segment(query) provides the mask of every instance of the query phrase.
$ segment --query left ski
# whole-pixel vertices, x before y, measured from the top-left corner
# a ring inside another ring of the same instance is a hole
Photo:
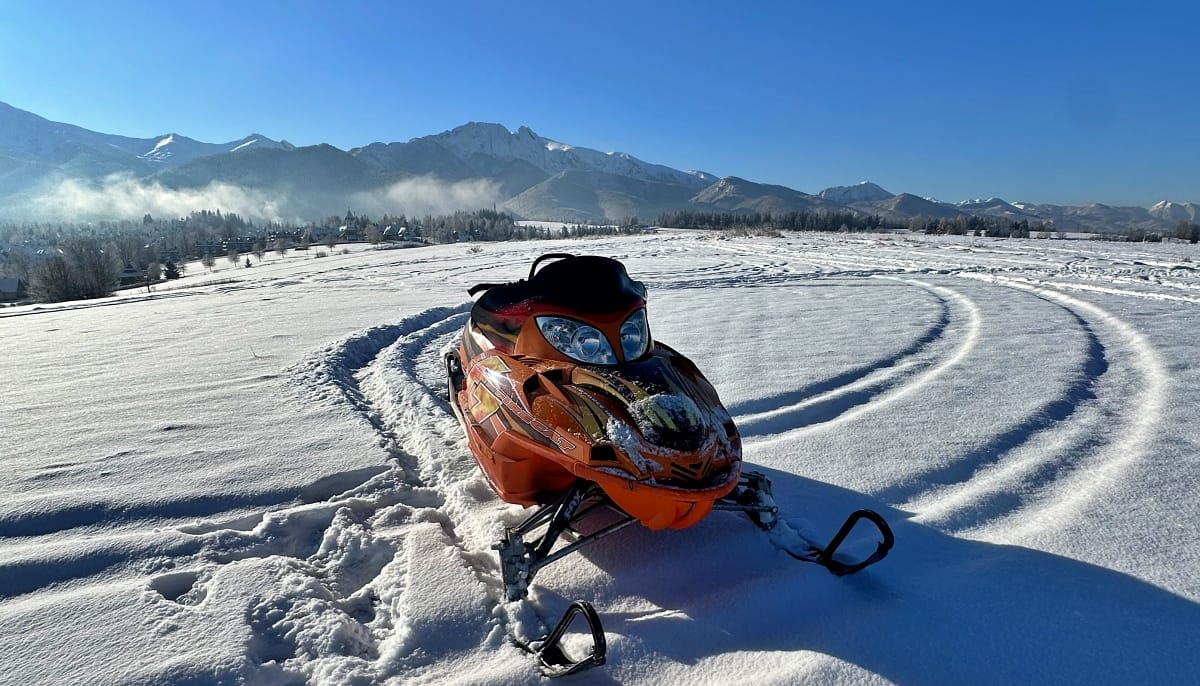
[[[587,669],[605,664],[607,647],[605,635],[598,615],[592,605],[586,601],[578,600],[571,603],[555,628],[547,635],[539,639],[527,642],[512,636],[513,643],[536,658],[542,674],[548,678],[553,678],[570,675]],[[561,645],[561,639],[577,616],[582,616],[585,620],[592,637],[593,645],[589,655],[579,659],[573,659],[565,653]]]

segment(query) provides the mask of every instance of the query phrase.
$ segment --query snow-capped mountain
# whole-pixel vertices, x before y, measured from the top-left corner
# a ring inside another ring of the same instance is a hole
[[[875,214],[889,220],[900,221],[915,217],[944,218],[952,218],[965,214],[953,205],[920,197],[907,193],[902,193],[885,199],[868,202],[855,202],[852,207],[868,214]]]
[[[1193,222],[1197,221],[1200,216],[1200,203],[1177,203],[1165,200],[1157,203],[1149,209],[1149,214],[1158,219],[1170,222],[1186,221]]]
[[[601,218],[619,220],[630,217],[637,217],[651,221],[661,213],[696,207],[691,200],[696,188],[680,184],[640,179],[598,171],[570,169],[561,172],[529,188],[502,203],[501,208],[523,217],[545,217],[574,222],[589,222]]]
[[[718,177],[703,171],[684,171],[645,161],[625,152],[603,152],[541,136],[525,125],[512,132],[501,124],[473,122],[436,134],[393,143],[373,143],[346,151],[325,144],[298,148],[256,133],[228,143],[205,143],[175,132],[151,138],[134,138],[101,133],[57,122],[0,102],[0,218],[43,219],[46,207],[61,207],[52,192],[68,182],[82,182],[94,193],[109,193],[105,180],[115,173],[144,186],[165,188],[173,192],[207,189],[216,183],[239,192],[212,199],[203,193],[180,193],[190,210],[234,205],[251,196],[282,217],[311,218],[350,209],[395,214],[416,211],[413,198],[426,198],[434,188],[456,208],[500,207],[524,218],[577,221],[619,220],[633,215],[651,221],[661,213],[685,209],[718,212],[847,211],[899,220],[917,217],[949,218],[965,214],[998,217],[1013,221],[1052,222],[1057,229],[1115,231],[1133,229],[1168,232],[1179,222],[1200,219],[1200,204],[1163,201],[1150,208],[1099,205],[1068,206],[1009,203],[997,198],[949,204],[907,193],[894,194],[871,182],[827,188],[815,195],[783,186],[758,183],[734,176]],[[144,193],[134,192],[120,202],[97,204],[137,215]],[[411,183],[418,179],[428,187],[414,196]]]
[[[596,172],[649,182],[674,184],[701,189],[716,181],[716,177],[708,173],[680,171],[663,165],[648,163],[623,152],[602,152],[588,148],[573,146],[540,136],[524,125],[513,133],[500,124],[472,122],[442,133],[413,139],[406,143],[375,144],[349,151],[354,155],[372,160],[384,166],[395,165],[404,160],[411,165],[413,157],[421,156],[444,163],[446,154],[469,169],[496,159],[522,162],[542,172],[547,178],[568,170]]]
[[[1036,221],[1042,218],[1037,213],[1029,210],[1024,205],[1020,206],[1011,203],[999,198],[993,197],[986,199],[974,199],[960,202],[955,206],[962,214],[999,217],[1015,221]]]
[[[200,157],[258,149],[286,149],[291,146],[285,142],[275,141],[260,134],[253,134],[231,142],[220,144],[205,143],[174,133],[159,138],[150,150],[140,155],[139,158],[151,163],[163,165],[165,167],[176,166]]]
[[[28,161],[56,164],[66,163],[84,156],[109,161],[107,166],[126,167],[135,173],[181,165],[199,157],[228,153],[255,148],[284,148],[287,144],[256,134],[226,143],[205,143],[174,133],[145,139],[93,132],[74,125],[51,121],[0,102],[0,155]]]

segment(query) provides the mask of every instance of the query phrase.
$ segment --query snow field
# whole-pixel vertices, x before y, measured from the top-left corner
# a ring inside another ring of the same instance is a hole
[[[540,635],[575,597],[594,601],[606,625],[610,664],[571,679],[573,683],[1072,683],[1187,682],[1197,669],[1200,549],[1187,533],[1195,530],[1200,369],[1192,353],[1198,321],[1194,247],[879,236],[820,236],[725,240],[689,232],[587,241],[488,245],[477,255],[455,246],[282,260],[226,276],[190,275],[172,291],[80,305],[0,310],[0,459],[0,633],[0,683],[535,683],[538,671],[507,637]],[[526,513],[493,497],[442,398],[441,354],[465,321],[467,285],[523,278],[534,255],[560,250],[617,256],[649,288],[651,332],[698,362],[743,430],[748,465],[769,474],[787,528],[827,538],[851,509],[872,506],[892,521],[898,544],[887,561],[843,580],[787,557],[743,518],[721,512],[684,531],[625,530],[541,571],[528,601],[504,603],[491,542]]]

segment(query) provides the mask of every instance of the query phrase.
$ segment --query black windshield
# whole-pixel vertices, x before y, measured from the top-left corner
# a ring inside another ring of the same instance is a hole
[[[549,263],[527,281],[495,286],[488,289],[477,303],[477,308],[494,312],[523,301],[532,301],[559,306],[581,313],[606,313],[626,310],[645,298],[645,285],[631,279],[620,262],[611,258],[596,256],[573,256]]]

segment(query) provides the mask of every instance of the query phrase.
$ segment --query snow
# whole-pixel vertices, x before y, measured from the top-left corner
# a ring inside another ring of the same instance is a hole
[[[174,141],[174,134],[170,134],[159,140],[151,151],[144,156],[150,156],[169,145]]]
[[[0,308],[0,650],[0,683],[528,684],[541,681],[534,663],[507,639],[539,637],[577,597],[594,602],[606,626],[609,664],[568,679],[577,684],[876,683],[1187,683],[1200,667],[1200,513],[1199,406],[1200,254],[1196,246],[882,235],[842,235],[720,240],[701,231],[590,240],[493,244],[477,255],[461,245],[268,259],[252,269],[190,265],[187,276],[149,293],[132,290],[102,301]],[[523,278],[534,255],[561,250],[614,256],[647,285],[653,336],[692,358],[717,389],[743,434],[746,461],[772,479],[785,532],[827,537],[854,508],[874,507],[892,522],[897,544],[888,559],[854,577],[838,578],[789,558],[740,515],[716,512],[688,530],[653,532],[632,526],[540,571],[528,601],[504,602],[492,542],[526,513],[491,494],[441,396],[440,354],[465,322],[470,284]]]
[[[258,142],[258,139],[251,139],[231,149],[229,152],[235,152],[239,150],[255,144]]]

